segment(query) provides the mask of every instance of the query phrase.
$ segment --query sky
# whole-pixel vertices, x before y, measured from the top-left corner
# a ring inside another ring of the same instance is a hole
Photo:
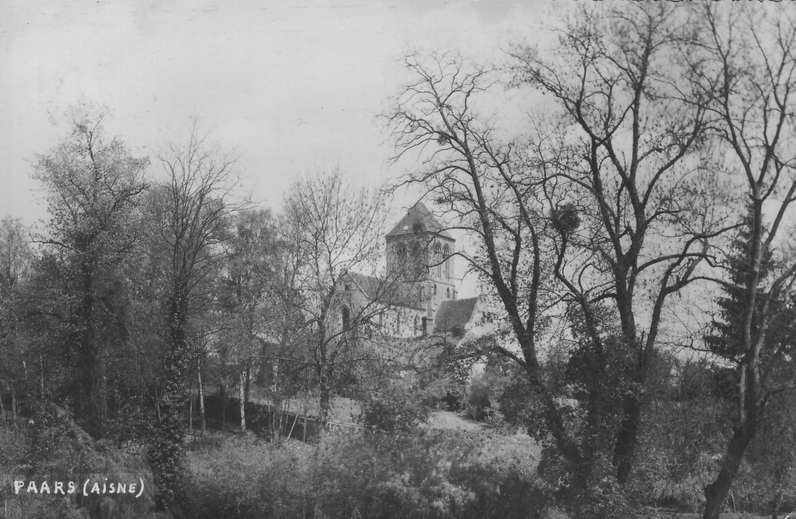
[[[271,207],[278,206],[282,192],[294,175],[337,166],[358,178],[377,182],[400,175],[410,164],[390,168],[386,163],[392,149],[376,116],[408,77],[398,62],[404,49],[458,48],[478,56],[494,56],[511,42],[530,35],[541,4],[503,0],[402,0],[350,3],[333,0],[197,2],[105,1],[10,1],[0,7],[0,218],[11,213],[29,224],[46,215],[37,183],[29,178],[35,155],[49,151],[68,132],[64,110],[81,99],[109,107],[112,117],[106,129],[126,142],[135,156],[153,156],[159,142],[185,131],[191,117],[197,117],[227,149],[237,149],[242,175],[250,181],[256,198]]]
[[[359,181],[375,185],[397,177],[414,166],[409,160],[393,167],[386,164],[392,150],[386,133],[375,116],[387,108],[389,100],[409,78],[399,63],[403,51],[454,48],[479,58],[497,57],[510,43],[532,37],[539,22],[554,4],[544,1],[489,0],[300,0],[295,2],[236,0],[220,2],[128,0],[2,1],[0,11],[0,219],[11,214],[30,226],[47,215],[38,181],[29,178],[36,155],[46,153],[68,134],[67,108],[81,100],[106,106],[112,114],[105,127],[109,135],[120,137],[137,157],[153,157],[160,142],[184,134],[193,116],[227,149],[234,149],[239,157],[239,170],[255,201],[277,210],[284,190],[296,175],[337,166]],[[413,194],[405,194],[395,205],[411,206]],[[149,173],[158,175],[157,163],[153,160]]]

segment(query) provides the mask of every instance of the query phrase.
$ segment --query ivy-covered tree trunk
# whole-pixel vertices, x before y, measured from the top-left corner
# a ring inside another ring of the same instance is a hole
[[[620,425],[620,429],[617,435],[614,453],[614,462],[618,483],[623,485],[628,481],[633,465],[634,455],[638,444],[639,430],[639,425],[641,418],[641,404],[640,399],[634,395],[626,398],[625,405],[625,415]]]
[[[648,337],[642,337],[635,350],[638,355],[633,361],[631,367],[632,372],[627,375],[631,382],[631,387],[624,397],[622,407],[623,416],[616,438],[613,455],[613,463],[616,468],[617,482],[622,485],[626,484],[630,478],[634,463],[641,432],[640,428],[643,406],[643,388],[647,386],[648,370],[652,346],[655,342],[647,342]],[[652,339],[656,338],[653,331]]]
[[[225,199],[231,187],[230,173],[235,161],[224,156],[199,133],[195,124],[185,146],[169,143],[159,161],[166,174],[166,179],[152,190],[147,207],[153,251],[166,288],[162,294],[166,333],[167,353],[164,360],[164,377],[161,402],[161,417],[155,428],[149,453],[157,488],[156,507],[160,510],[175,509],[183,473],[184,424],[181,419],[187,396],[184,385],[190,370],[190,350],[188,340],[188,322],[205,306],[214,301],[210,281],[216,275],[218,266],[223,257],[218,247],[227,234],[227,224],[237,208],[229,205]]]
[[[189,350],[186,338],[185,324],[187,320],[186,298],[180,295],[173,298],[169,314],[168,352],[164,360],[164,371],[163,392],[160,401],[160,419],[155,428],[153,441],[150,447],[149,459],[152,466],[156,491],[156,508],[161,511],[171,508],[176,502],[181,479],[184,473],[184,454],[183,450],[184,426],[181,417],[186,398],[184,383],[189,366]]]

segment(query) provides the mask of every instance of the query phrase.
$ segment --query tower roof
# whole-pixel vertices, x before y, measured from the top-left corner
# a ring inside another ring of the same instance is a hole
[[[443,227],[439,222],[422,202],[418,202],[410,208],[406,214],[386,236],[386,238],[419,232],[431,232],[443,237],[453,240],[453,238]]]

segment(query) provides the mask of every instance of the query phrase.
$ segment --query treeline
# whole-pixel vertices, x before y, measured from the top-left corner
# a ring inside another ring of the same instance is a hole
[[[71,131],[55,148],[36,157],[32,173],[46,193],[48,220],[29,229],[10,216],[0,223],[0,255],[2,290],[0,301],[0,414],[6,424],[46,423],[45,417],[73,422],[91,438],[117,446],[144,445],[157,490],[156,508],[174,508],[185,473],[183,446],[186,426],[195,418],[196,429],[206,430],[205,395],[212,387],[224,403],[236,397],[239,428],[246,430],[246,406],[252,392],[279,415],[291,400],[294,408],[326,422],[335,394],[355,398],[395,377],[395,372],[357,340],[359,332],[381,308],[366,305],[351,312],[352,330],[339,328],[340,276],[349,270],[377,273],[385,205],[376,193],[353,187],[339,170],[298,178],[286,194],[279,214],[256,206],[240,195],[236,159],[194,125],[184,140],[162,144],[162,153],[153,159],[134,157],[119,138],[110,138],[104,130],[105,111],[86,104],[70,108]],[[269,418],[269,436],[278,442],[285,416]],[[368,329],[369,344],[380,342],[379,335]]]

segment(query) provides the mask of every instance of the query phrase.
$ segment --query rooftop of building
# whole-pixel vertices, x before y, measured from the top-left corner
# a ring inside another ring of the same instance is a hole
[[[387,238],[416,233],[421,232],[432,232],[442,237],[453,240],[453,237],[447,232],[442,224],[438,221],[427,207],[422,202],[418,202],[408,210],[406,214],[386,236]]]
[[[441,302],[434,319],[434,333],[444,333],[449,332],[458,326],[462,328],[471,321],[479,297],[454,300],[445,300]]]
[[[419,291],[416,285],[393,279],[381,278],[350,272],[347,275],[359,288],[369,300],[376,301],[389,306],[400,306],[422,310],[424,309],[424,305],[420,299]]]

